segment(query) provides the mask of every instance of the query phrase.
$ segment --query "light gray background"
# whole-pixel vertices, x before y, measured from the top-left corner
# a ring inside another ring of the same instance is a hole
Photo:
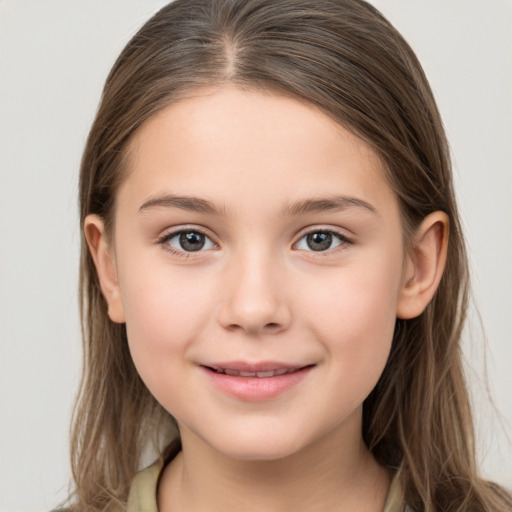
[[[163,0],[0,0],[0,463],[0,512],[47,511],[66,494],[69,477],[68,452],[68,424],[78,377],[81,353],[76,295],[79,232],[76,202],[77,173],[82,149],[108,70],[126,42],[148,16],[164,4]],[[453,150],[459,196],[471,252],[475,294],[489,341],[489,375],[493,396],[507,424],[500,426],[500,417],[493,414],[482,383],[482,337],[474,313],[466,347],[475,402],[480,455],[486,475],[512,488],[512,448],[505,435],[512,433],[512,123],[512,2],[508,0],[373,0],[402,32],[416,51],[425,68],[439,102]]]

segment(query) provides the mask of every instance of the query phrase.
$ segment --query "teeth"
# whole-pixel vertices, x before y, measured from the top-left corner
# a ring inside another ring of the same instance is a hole
[[[253,372],[242,371],[238,372],[239,376],[246,377],[255,377],[257,375],[256,372]]]
[[[290,369],[281,369],[265,371],[254,372],[234,370],[235,369],[228,369],[214,368],[215,373],[225,374],[230,376],[251,377],[264,378],[268,378],[276,376],[279,376],[296,371],[296,368]]]
[[[261,378],[270,377],[271,377],[277,374],[276,373],[275,371],[262,371],[260,372],[256,372],[257,377]]]

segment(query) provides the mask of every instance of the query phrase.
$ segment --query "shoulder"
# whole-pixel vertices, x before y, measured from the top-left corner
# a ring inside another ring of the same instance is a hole
[[[166,449],[162,457],[150,466],[137,473],[134,478],[130,487],[127,503],[126,512],[137,512],[143,510],[146,512],[158,512],[157,499],[157,490],[160,477],[165,466],[174,458],[181,448],[181,444],[179,439],[175,439]]]
[[[402,485],[399,471],[393,475],[387,497],[383,512],[416,512],[413,508],[406,504],[405,503],[405,495],[403,485]]]
[[[158,481],[163,468],[163,461],[159,460],[151,466],[137,473],[131,485],[127,503],[127,512],[132,512],[142,510],[149,512],[158,512],[157,501],[157,491]]]
[[[399,474],[395,473],[392,478],[386,501],[383,512],[412,512],[408,507],[404,506],[404,493],[400,479]]]

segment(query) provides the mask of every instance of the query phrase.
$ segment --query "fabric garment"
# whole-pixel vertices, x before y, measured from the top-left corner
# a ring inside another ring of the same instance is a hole
[[[128,499],[126,512],[158,512],[157,501],[157,487],[159,478],[164,466],[164,461],[159,461],[138,473],[134,479],[131,487]],[[383,512],[407,512],[408,508],[403,507],[403,493],[397,477],[395,476],[392,481],[386,502]]]

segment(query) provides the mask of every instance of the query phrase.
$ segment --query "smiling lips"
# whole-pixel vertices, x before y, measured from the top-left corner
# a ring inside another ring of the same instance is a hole
[[[289,369],[283,368],[274,370],[262,371],[248,371],[238,370],[227,368],[212,368],[215,372],[231,376],[240,377],[251,377],[266,378],[283,375],[288,373],[292,373],[296,371],[301,368],[295,368]]]
[[[314,365],[294,366],[267,363],[258,365],[249,365],[245,363],[229,363],[212,365],[200,366],[208,375],[216,388],[229,395],[238,399],[248,401],[263,401],[273,399],[296,385],[304,379]]]

